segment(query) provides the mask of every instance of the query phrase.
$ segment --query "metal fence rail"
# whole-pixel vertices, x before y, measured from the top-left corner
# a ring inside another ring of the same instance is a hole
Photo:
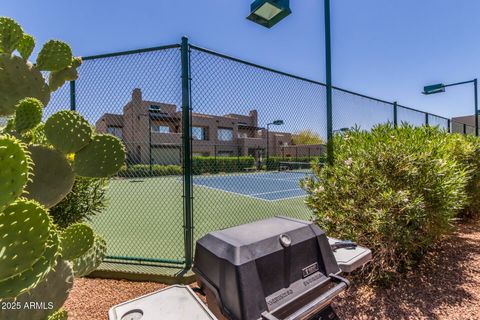
[[[99,131],[115,134],[124,141],[128,154],[126,166],[109,184],[109,207],[92,221],[93,225],[108,241],[107,269],[123,270],[122,264],[129,265],[128,270],[149,266],[176,265],[189,268],[192,262],[195,240],[210,231],[277,215],[309,219],[312,215],[303,202],[305,194],[298,183],[307,173],[302,168],[302,164],[325,156],[327,133],[326,87],[322,83],[255,64],[189,44],[184,37],[181,44],[86,57],[79,71],[80,77],[54,94],[47,115],[62,109],[73,109],[85,116]],[[424,125],[434,125],[457,132],[469,133],[471,129],[465,125],[451,124],[449,119],[343,89],[333,87],[333,133],[355,127],[367,130],[380,123]]]

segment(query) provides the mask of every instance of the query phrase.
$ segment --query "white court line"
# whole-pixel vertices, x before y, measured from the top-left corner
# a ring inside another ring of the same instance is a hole
[[[255,196],[269,194],[280,193],[289,191],[293,191],[302,190],[298,188],[294,188],[296,189],[292,189],[282,190],[269,192],[259,193],[251,194],[249,195]]]

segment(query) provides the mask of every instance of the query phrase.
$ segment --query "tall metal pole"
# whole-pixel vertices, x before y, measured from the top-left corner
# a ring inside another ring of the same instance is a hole
[[[478,80],[476,79],[474,79],[474,87],[475,105],[475,114],[474,112],[475,118],[475,134],[478,138],[479,134],[479,129],[478,110]]]
[[[76,90],[75,81],[70,81],[70,110],[75,111],[76,109]]]
[[[331,56],[331,41],[330,18],[330,0],[324,0],[325,28],[325,39],[326,61],[326,86],[327,120],[327,162],[332,165],[334,161],[333,129],[333,117],[332,94],[332,70],[331,63],[332,65]]]
[[[193,261],[193,201],[192,156],[192,138],[191,115],[191,99],[190,76],[190,49],[187,37],[182,37],[181,52],[182,84],[182,109],[183,133],[182,137],[183,143],[183,168],[184,208],[184,238],[185,260],[186,267],[187,269],[191,268]]]
[[[268,167],[269,163],[268,165],[269,155],[269,125],[271,124],[267,124],[266,137],[267,142],[266,147],[266,168],[268,171]]]
[[[147,116],[148,116],[149,130],[149,164],[150,176],[152,176],[152,128],[151,115],[149,110]]]
[[[393,115],[394,127],[397,127],[398,125],[398,103],[395,101],[393,105]]]

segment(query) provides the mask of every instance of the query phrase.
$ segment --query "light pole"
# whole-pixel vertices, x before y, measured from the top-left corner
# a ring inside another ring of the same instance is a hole
[[[283,120],[276,120],[272,122],[267,124],[266,129],[266,138],[267,142],[266,147],[266,155],[267,165],[268,167],[269,153],[269,126],[272,125],[277,125],[277,126],[285,124]]]
[[[334,159],[333,132],[333,117],[332,86],[331,35],[330,4],[330,0],[324,0],[325,41],[326,61],[326,96],[327,118],[327,160],[329,164],[333,164]],[[255,0],[251,5],[251,14],[246,18],[269,29],[289,15],[291,11],[289,4],[289,0]]]
[[[475,130],[475,135],[479,137],[479,131],[478,108],[478,80],[476,79],[475,79],[467,81],[454,83],[445,85],[443,84],[438,84],[426,86],[424,88],[423,94],[427,95],[441,93],[445,92],[445,88],[448,87],[456,86],[466,84],[473,83],[474,87],[474,108]]]

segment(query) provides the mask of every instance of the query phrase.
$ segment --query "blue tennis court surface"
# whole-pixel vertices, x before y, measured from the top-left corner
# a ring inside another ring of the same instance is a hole
[[[212,176],[198,176],[193,178],[194,185],[200,186],[240,195],[268,201],[274,201],[305,196],[306,192],[300,188],[299,183],[301,179],[308,175],[304,172],[294,172],[288,171],[286,172],[250,173],[234,175]]]

